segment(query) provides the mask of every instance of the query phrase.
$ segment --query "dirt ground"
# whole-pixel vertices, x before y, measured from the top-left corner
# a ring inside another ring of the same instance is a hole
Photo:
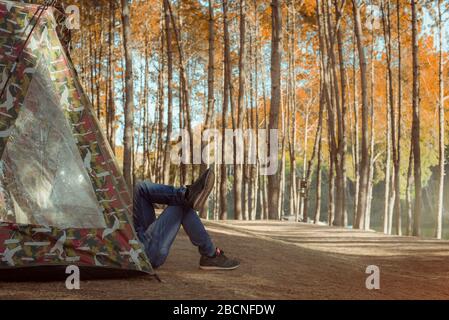
[[[206,272],[198,269],[199,258],[196,248],[192,246],[183,231],[178,237],[165,265],[157,271],[164,283],[159,283],[152,277],[112,280],[83,281],[79,291],[68,291],[63,282],[39,283],[0,283],[0,299],[194,299],[405,299],[449,299],[449,241],[420,240],[415,238],[388,236],[372,232],[366,232],[287,222],[228,222],[224,223],[206,222],[207,227],[216,244],[224,249],[227,255],[238,257],[242,264],[238,270],[227,272]],[[377,265],[380,269],[380,290],[367,290],[365,286],[366,275],[365,270],[368,265]]]

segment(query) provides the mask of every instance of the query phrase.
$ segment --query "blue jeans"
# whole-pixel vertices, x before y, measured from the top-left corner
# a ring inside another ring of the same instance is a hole
[[[176,188],[172,186],[160,185],[145,181],[137,184],[134,191],[133,220],[134,226],[139,239],[143,244],[153,267],[157,268],[164,263],[169,253],[170,248],[181,226],[182,225],[189,238],[193,245],[197,246],[201,255],[213,256],[216,250],[203,224],[195,211],[186,205],[185,196],[186,189],[184,187]],[[153,204],[164,204],[168,206],[156,220],[155,212]]]

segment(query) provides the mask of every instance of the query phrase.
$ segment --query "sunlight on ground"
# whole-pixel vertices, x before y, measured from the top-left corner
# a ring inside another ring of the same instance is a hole
[[[206,222],[210,229],[216,232],[232,235],[237,233],[241,236],[248,237],[252,236],[262,238],[266,240],[287,243],[306,248],[332,253],[340,253],[348,255],[375,256],[401,256],[405,255],[410,256],[426,257],[433,256],[449,256],[449,241],[425,240],[413,237],[407,237],[391,236],[371,231],[364,231],[291,222],[244,221],[228,221],[217,223],[221,226],[215,229],[216,222]]]

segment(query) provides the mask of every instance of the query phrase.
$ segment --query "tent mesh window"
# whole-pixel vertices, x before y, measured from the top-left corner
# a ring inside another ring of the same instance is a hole
[[[11,135],[1,159],[0,176],[0,221],[24,224],[51,226],[62,228],[105,228],[106,224],[84,165],[84,161],[80,155],[71,129],[60,104],[55,98],[49,72],[45,67],[43,63],[39,63],[32,80],[23,106],[20,111]]]

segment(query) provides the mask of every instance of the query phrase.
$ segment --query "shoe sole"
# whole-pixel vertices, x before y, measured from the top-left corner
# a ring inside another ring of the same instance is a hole
[[[201,209],[209,196],[214,186],[214,182],[215,178],[213,170],[210,170],[207,175],[205,185],[202,191],[198,197],[195,201],[193,205],[193,209],[196,211],[202,210]]]
[[[234,270],[238,268],[239,266],[238,264],[237,266],[226,268],[222,267],[218,267],[210,266],[211,267],[205,266],[200,266],[199,268],[203,270],[210,271],[228,270]]]

